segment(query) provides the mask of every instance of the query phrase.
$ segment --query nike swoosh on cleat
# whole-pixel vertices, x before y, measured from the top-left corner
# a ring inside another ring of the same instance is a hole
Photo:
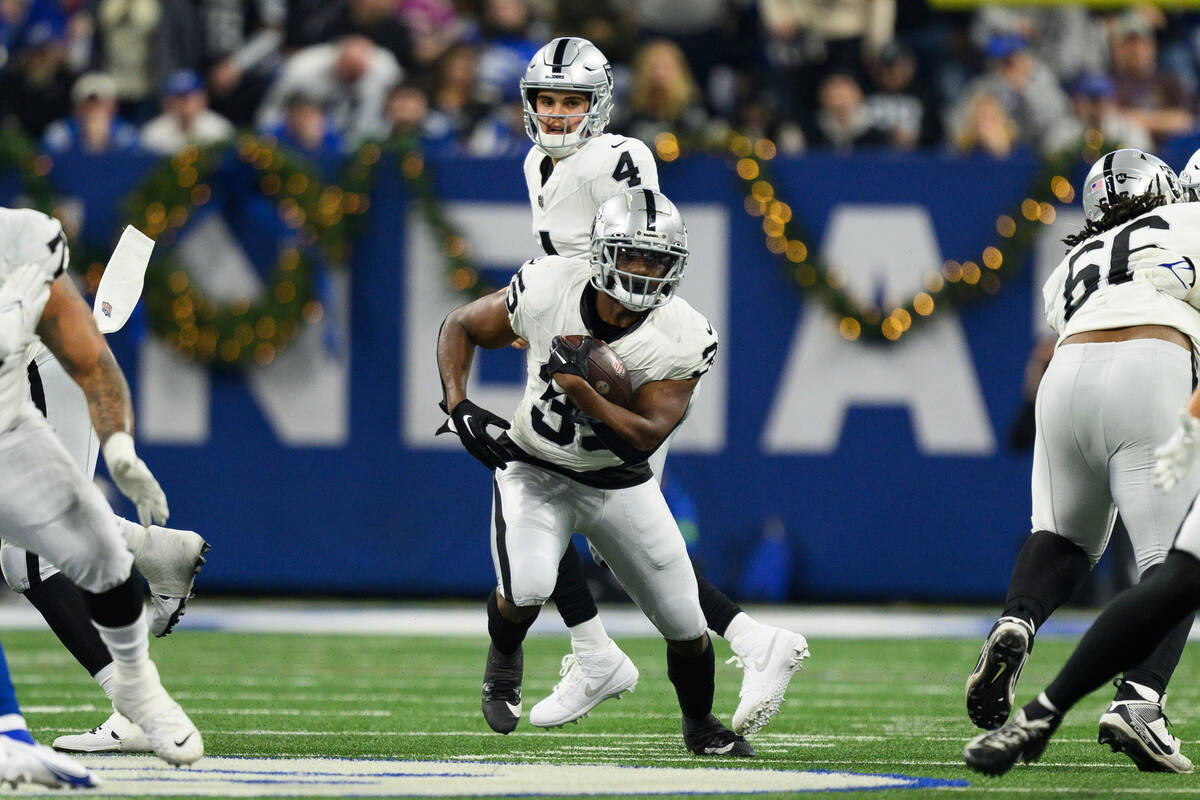
[[[509,711],[515,717],[520,717],[521,715],[522,708],[521,704],[514,705],[510,703],[505,702],[505,705]]]
[[[770,657],[773,652],[776,642],[781,631],[777,631],[773,636],[769,644],[766,652],[762,659],[758,663],[753,665],[757,671],[761,671],[765,670],[769,663]]]
[[[995,683],[1001,676],[1004,673],[1008,666],[1006,662],[999,662],[997,671],[994,677],[992,678],[991,683]]]
[[[584,686],[584,693],[586,697],[590,698],[595,696],[600,690],[592,687],[589,683]]]
[[[195,734],[195,730],[187,734],[184,738],[178,741],[174,742],[175,746],[181,747]]]
[[[706,747],[704,751],[708,754],[727,754],[732,750],[736,743],[737,742],[731,742],[721,747]]]

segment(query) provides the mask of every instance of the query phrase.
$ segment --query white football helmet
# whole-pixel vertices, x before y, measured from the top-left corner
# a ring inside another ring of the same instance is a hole
[[[679,211],[665,195],[650,189],[632,189],[612,196],[601,205],[593,221],[590,260],[592,271],[591,284],[598,290],[607,294],[629,310],[644,311],[659,307],[670,301],[683,276],[689,254],[686,228]],[[619,258],[629,251],[635,251],[649,263],[660,268],[658,275],[647,275],[620,269]]]
[[[540,49],[529,62],[525,75],[519,82],[522,99],[526,132],[539,149],[556,159],[568,156],[588,140],[603,133],[609,121],[614,104],[612,70],[607,58],[590,41],[577,37],[562,37],[553,40]],[[565,123],[570,115],[539,115],[536,110],[536,97],[539,90],[577,91],[589,97],[588,111],[573,132],[545,133],[538,122],[538,116],[561,117]]]
[[[1179,181],[1184,194],[1184,199],[1189,202],[1200,201],[1200,149],[1192,154],[1183,170],[1179,175]]]
[[[1097,222],[1104,216],[1104,207],[1115,203],[1123,197],[1133,197],[1145,194],[1155,194],[1163,197],[1165,205],[1182,201],[1184,196],[1180,184],[1180,179],[1168,165],[1156,156],[1134,148],[1126,148],[1110,152],[1094,163],[1084,180],[1082,200],[1085,216],[1089,221]]]

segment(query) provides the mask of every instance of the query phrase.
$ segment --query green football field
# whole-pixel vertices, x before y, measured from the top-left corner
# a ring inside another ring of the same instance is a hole
[[[1096,721],[1109,696],[1109,689],[1087,698],[1068,718],[1042,760],[996,780],[973,774],[961,765],[961,745],[974,733],[963,709],[962,684],[977,656],[979,642],[964,639],[810,640],[812,656],[793,682],[781,715],[753,740],[760,756],[751,762],[692,757],[683,749],[675,700],[665,674],[664,644],[651,638],[620,641],[642,671],[634,694],[603,704],[578,724],[547,733],[523,724],[507,738],[490,732],[478,711],[484,638],[252,634],[184,631],[152,644],[166,684],[205,734],[207,756],[302,759],[321,758],[452,762],[437,774],[459,774],[453,765],[534,764],[691,768],[700,767],[902,775],[954,783],[935,787],[838,792],[840,797],[907,798],[966,795],[991,798],[1200,796],[1200,777],[1137,773],[1128,760],[1095,743]],[[107,717],[108,708],[99,689],[48,633],[5,632],[3,641],[26,716],[39,741],[91,727]],[[1175,677],[1167,709],[1192,758],[1200,757],[1200,666],[1188,652]],[[532,637],[526,644],[525,711],[552,688],[566,640],[553,637]],[[1069,653],[1070,640],[1040,639],[1022,678],[1018,699],[1022,702],[1045,683]],[[716,711],[727,723],[737,700],[741,671],[718,662]],[[611,770],[579,770],[578,794],[603,790]],[[722,797],[764,796],[737,794],[754,775],[707,784]],[[216,764],[239,762],[205,758],[191,770],[154,772],[176,782]],[[99,757],[89,760],[102,777],[129,757]],[[352,781],[325,796],[359,795]],[[264,782],[263,795],[286,793],[286,785]],[[523,795],[546,791],[535,778]],[[730,654],[724,642],[717,642],[719,660]],[[621,773],[647,776],[659,773],[625,770]]]

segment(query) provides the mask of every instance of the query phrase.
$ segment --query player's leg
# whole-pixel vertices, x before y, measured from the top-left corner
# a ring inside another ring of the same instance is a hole
[[[573,513],[567,504],[569,492],[563,490],[566,477],[517,461],[494,473],[491,531],[491,547],[498,585],[488,599],[488,628],[491,641],[485,667],[482,694],[482,713],[492,730],[507,734],[515,728],[521,715],[521,686],[523,675],[523,640],[543,604],[553,591],[557,577],[557,568],[569,540]]]
[[[156,636],[164,636],[170,632],[183,614],[192,589],[194,578],[205,561],[204,554],[211,548],[196,532],[152,525],[148,528],[117,516],[117,520],[134,556],[135,565],[146,580],[151,594],[150,630]],[[100,442],[92,426],[85,396],[50,352],[42,349],[28,368],[30,394],[35,404],[48,420],[69,454],[89,480],[94,477]]]
[[[133,558],[100,491],[80,473],[44,418],[31,407],[22,411],[14,426],[0,436],[0,528],[12,542],[46,557],[83,591],[89,614],[116,666],[115,707],[142,727],[158,755],[172,763],[191,763],[204,752],[199,732],[163,688],[149,656],[142,587],[132,572]]]
[[[607,634],[584,576],[581,561],[573,542],[569,542],[560,564],[555,588],[551,596],[571,635],[572,653],[563,658],[559,681],[548,696],[537,703],[530,711],[530,724],[542,727],[558,727],[580,719],[599,703],[633,689],[638,681],[638,672],[632,661]]]
[[[1123,359],[1115,364],[1109,375],[1119,386],[1140,386],[1140,391],[1110,396],[1111,407],[1105,412],[1110,440],[1122,443],[1108,461],[1111,493],[1128,529],[1140,580],[1145,580],[1162,565],[1193,499],[1200,490],[1200,470],[1191,470],[1170,492],[1161,492],[1151,484],[1156,461],[1153,449],[1172,436],[1178,410],[1191,392],[1191,359],[1188,352],[1170,343],[1153,340],[1124,343],[1121,348],[1137,352],[1140,357]],[[1180,751],[1179,740],[1167,732],[1163,704],[1168,683],[1183,652],[1193,618],[1187,617],[1168,632],[1147,658],[1125,672],[1113,701],[1099,721],[1099,741],[1129,755],[1142,771],[1192,772],[1192,762]]]
[[[93,788],[97,783],[88,770],[68,757],[57,753],[35,742],[21,713],[2,646],[0,646],[0,784],[7,783],[13,786],[23,782],[30,782],[54,788]]]
[[[1159,569],[1137,585],[1122,593],[1108,605],[1091,626],[1056,677],[1044,691],[1018,711],[1009,723],[968,743],[964,751],[965,762],[974,769],[991,774],[1005,773],[1019,760],[1032,761],[1039,758],[1063,717],[1078,701],[1100,687],[1118,673],[1146,659],[1160,644],[1163,638],[1183,620],[1191,618],[1200,605],[1200,521],[1195,514],[1190,514],[1173,549]],[[1190,529],[1186,540],[1183,532]]]
[[[0,546],[0,565],[5,579],[12,590],[26,597],[39,611],[57,637],[100,686],[111,703],[115,686],[115,668],[111,656],[90,619],[87,605],[82,591],[68,580],[57,568],[33,554],[4,541]],[[136,724],[114,711],[107,720],[89,731],[80,734],[59,736],[54,742],[54,748],[71,752],[153,752],[149,742]]]
[[[751,756],[755,753],[743,737],[730,731],[711,713],[715,681],[714,654],[698,599],[698,590],[684,541],[656,482],[648,481],[633,487],[613,490],[592,490],[582,493],[586,496],[585,531],[625,590],[668,642],[668,675],[675,688],[681,711],[685,745],[695,754]]]
[[[1039,388],[1036,404],[1037,425],[1032,476],[1032,533],[1024,542],[1013,568],[1005,608],[986,638],[976,665],[966,683],[967,714],[975,725],[990,730],[1002,724],[1011,712],[1015,686],[1041,624],[1060,605],[1072,597],[1105,548],[1115,514],[1108,487],[1107,458],[1100,413],[1104,371],[1097,368],[1086,344],[1061,347],[1052,360]]]

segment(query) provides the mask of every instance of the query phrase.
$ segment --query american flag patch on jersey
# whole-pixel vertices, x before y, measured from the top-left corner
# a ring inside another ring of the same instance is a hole
[[[101,306],[101,310],[103,314],[107,317],[111,318],[112,314],[112,306],[110,302],[106,301],[102,301]]]

